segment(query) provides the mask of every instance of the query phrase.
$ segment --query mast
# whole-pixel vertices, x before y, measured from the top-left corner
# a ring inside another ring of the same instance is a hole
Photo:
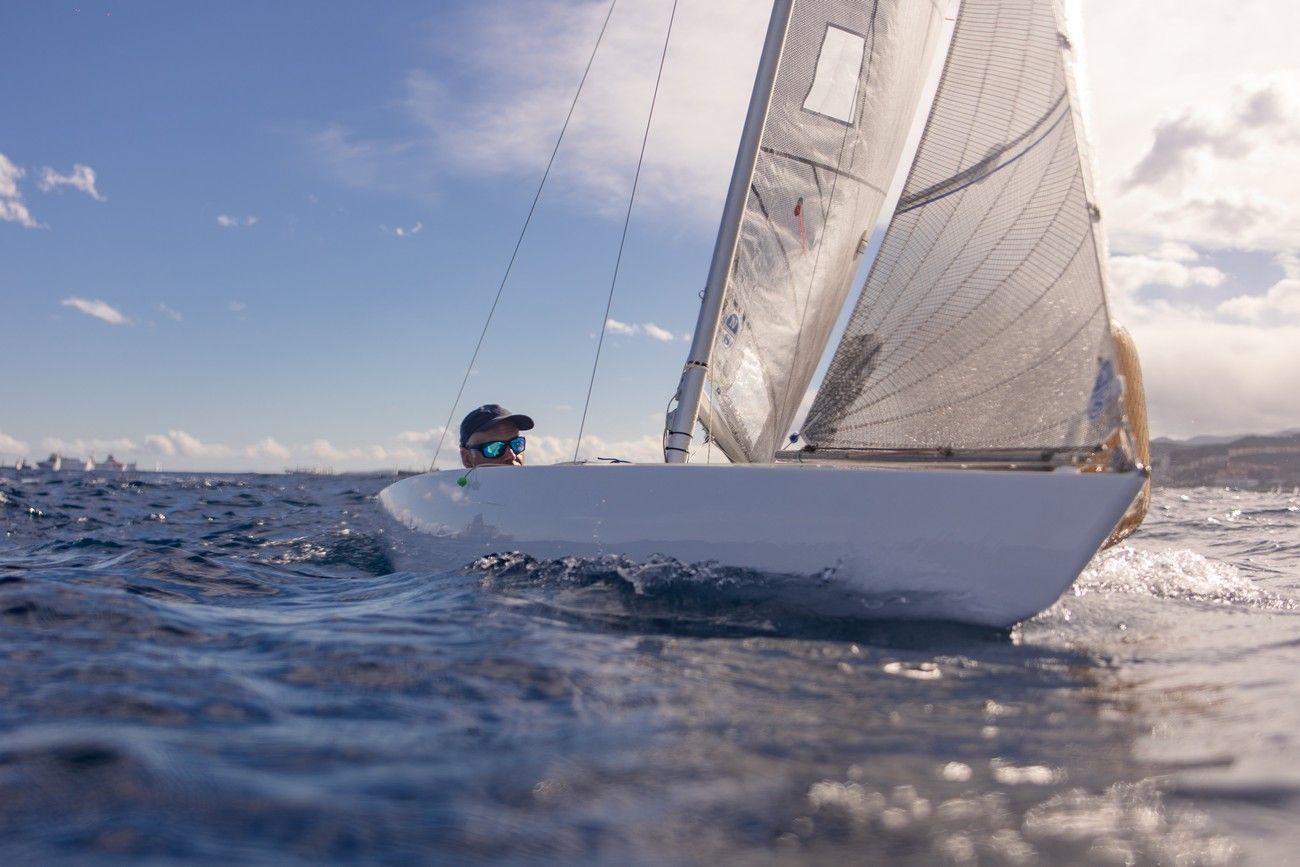
[[[677,407],[668,415],[664,451],[665,461],[669,463],[685,463],[688,459],[712,348],[720,321],[728,278],[732,264],[766,119],[793,6],[794,0],[775,0],[742,134],[692,342],[676,395]]]

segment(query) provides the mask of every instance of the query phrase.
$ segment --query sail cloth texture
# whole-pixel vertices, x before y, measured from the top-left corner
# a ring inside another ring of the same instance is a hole
[[[709,370],[711,393],[704,423],[733,462],[769,461],[782,444],[846,300],[866,239],[878,219],[943,28],[941,3],[930,0],[797,0],[793,7],[742,220]]]
[[[1101,260],[1101,237],[1071,73],[1071,49],[1057,0],[963,0],[936,96],[908,178],[869,276],[800,433],[807,444],[821,448],[1055,449],[1098,446],[1119,423],[1121,385],[1115,367]]]

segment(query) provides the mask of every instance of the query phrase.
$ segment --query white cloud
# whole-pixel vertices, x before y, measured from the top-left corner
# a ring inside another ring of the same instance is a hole
[[[1263,325],[1300,324],[1300,255],[1285,254],[1277,258],[1287,276],[1274,284],[1262,295],[1243,295],[1226,300],[1219,305],[1216,312],[1228,319]],[[1300,343],[1295,350],[1300,354]]]
[[[313,458],[329,461],[333,464],[343,464],[373,466],[402,461],[420,463],[427,460],[417,450],[409,448],[400,448],[394,449],[381,445],[367,445],[344,448],[336,447],[325,438],[319,438],[299,449]]]
[[[1143,254],[1111,257],[1112,313],[1131,330],[1141,359],[1152,436],[1182,436],[1276,431],[1294,426],[1300,418],[1300,392],[1293,386],[1300,378],[1300,264],[1295,257],[1279,257],[1287,275],[1262,295],[1240,295],[1210,308],[1184,299],[1188,286],[1219,286],[1226,277],[1218,268],[1197,264],[1201,254],[1184,244],[1167,244]],[[1143,287],[1166,290],[1149,299],[1136,293]]]
[[[407,74],[403,104],[413,132],[402,138],[378,138],[333,125],[312,137],[312,151],[342,183],[368,188],[429,194],[442,173],[472,173],[536,179],[547,162],[607,7],[568,0],[505,0],[471,5],[461,20],[440,20],[439,33],[456,32],[458,38],[439,45],[440,68],[456,70],[439,78],[421,68]],[[700,4],[682,4],[678,12],[638,194],[638,208],[661,212],[672,209],[677,219],[711,224],[725,189],[769,11],[749,0],[715,0]],[[603,214],[621,213],[629,191],[662,44],[648,34],[663,34],[671,3],[621,5],[613,15],[552,174],[553,189]]]
[[[255,458],[261,457],[283,459],[289,458],[291,453],[289,449],[271,437],[267,437],[242,450],[245,456]]]
[[[672,332],[652,322],[642,323],[627,323],[609,317],[606,322],[606,329],[607,333],[623,336],[631,336],[644,335],[661,342],[671,342],[679,339]],[[688,335],[681,339],[689,339]]]
[[[183,321],[183,315],[179,312],[165,304],[159,303],[156,308],[158,312],[176,321]]]
[[[660,435],[650,435],[629,439],[615,439],[589,434],[584,436],[580,457],[585,460],[594,460],[600,457],[610,457],[639,462],[662,462],[662,445]],[[388,450],[390,462],[400,462],[404,465],[419,466],[428,464],[441,432],[441,426],[423,431],[407,431],[397,434],[393,439],[412,448]],[[553,464],[572,460],[576,438],[537,434],[528,431],[526,459],[529,464]],[[443,468],[460,466],[459,450],[453,431],[448,436],[438,460],[438,466]],[[324,441],[317,441],[322,447],[317,456],[337,462],[345,459],[357,457],[359,450],[337,450]]]
[[[405,445],[423,446],[431,449],[435,447],[444,430],[444,426],[440,425],[421,431],[404,431],[395,435],[394,440]],[[448,430],[449,439],[454,438],[455,430]]]
[[[136,451],[138,447],[134,441],[128,438],[82,438],[66,439],[55,437],[47,437],[42,440],[42,450],[69,456],[105,456],[110,453],[118,456]]]
[[[45,226],[33,218],[23,201],[17,183],[25,174],[25,170],[15,164],[4,154],[0,152],[0,221],[15,222],[27,228],[45,228]]]
[[[1200,253],[1188,244],[1176,241],[1165,241],[1153,254],[1159,258],[1179,262],[1198,261],[1201,257]]]
[[[247,306],[244,302],[235,300],[229,303],[228,308],[230,312],[237,314],[243,313],[247,310]]]
[[[1300,391],[1294,387],[1300,380],[1300,324],[1281,324],[1270,327],[1222,322],[1201,312],[1164,308],[1155,316],[1130,324],[1141,358],[1153,435],[1181,436],[1274,431],[1294,427],[1300,418]]]
[[[27,228],[48,228],[33,217],[24,202],[17,181],[26,175],[25,169],[16,165],[4,154],[0,152],[0,221],[15,222]],[[48,166],[43,168],[36,186],[43,191],[49,191],[62,186],[68,186],[81,191],[98,201],[107,201],[95,188],[95,171],[88,166],[76,164],[71,174],[61,175]]]
[[[272,436],[266,436],[248,445],[233,447],[227,444],[206,442],[184,430],[172,429],[165,433],[154,433],[144,437],[142,452],[164,458],[184,458],[188,468],[231,469],[244,469],[252,466],[263,471],[279,471],[287,462],[294,461],[307,464],[321,458],[333,461],[343,458],[368,459],[369,463],[352,467],[357,469],[383,466],[386,455],[372,447],[347,451],[335,449],[326,440],[320,439],[306,445],[287,445]]]
[[[609,333],[620,335],[634,335],[640,332],[639,326],[632,324],[622,322],[612,318],[606,320],[606,328]]]
[[[17,166],[2,153],[0,153],[0,197],[7,198],[17,198],[21,195],[16,182],[25,175],[25,170]]]
[[[157,454],[165,456],[174,456],[176,453],[176,448],[169,437],[159,434],[151,434],[146,436],[144,442],[147,449]]]
[[[0,199],[0,221],[15,222],[27,228],[48,228],[34,219],[26,207],[19,199]]]
[[[74,308],[87,315],[97,318],[114,325],[130,324],[130,320],[119,311],[103,300],[91,300],[75,297],[70,297],[60,301],[61,305]]]
[[[347,452],[336,448],[327,440],[322,437],[311,442],[308,447],[311,454],[316,457],[327,460],[337,461],[347,457]]]
[[[1087,49],[1086,81],[1102,208],[1110,234],[1129,250],[1162,239],[1178,240],[1205,249],[1255,249],[1278,252],[1300,247],[1300,76],[1294,60],[1293,28],[1282,25],[1276,6],[1264,0],[1241,0],[1227,17],[1210,0],[1148,0],[1139,4],[1088,2],[1083,10]]]
[[[226,228],[250,227],[258,223],[259,217],[250,215],[241,218],[225,214],[221,214],[215,219],[219,226]]]
[[[61,186],[67,186],[80,191],[100,202],[104,202],[108,200],[96,190],[96,173],[91,167],[80,164],[75,164],[72,173],[68,175],[60,174],[50,167],[44,167],[38,185],[42,191],[49,191]]]
[[[145,437],[145,447],[154,453],[165,456],[204,457],[224,457],[232,454],[232,449],[226,445],[205,443],[185,431],[173,429],[164,434],[151,434]]]
[[[309,136],[307,143],[309,151],[340,183],[350,187],[383,190],[393,192],[421,189],[428,191],[430,166],[428,159],[411,155],[417,148],[413,141],[384,142],[359,140],[350,130],[338,125],[332,125]]]
[[[422,221],[418,221],[413,227],[405,228],[400,226],[390,229],[385,225],[380,226],[381,230],[392,234],[399,238],[412,236],[419,233],[423,228]]]
[[[425,469],[430,463],[441,427],[420,431],[404,431],[393,436],[389,442],[336,445],[324,436],[290,446],[269,435],[243,447],[207,442],[181,429],[171,429],[164,433],[150,433],[139,442],[128,438],[73,438],[47,437],[41,441],[42,450],[76,457],[114,455],[117,459],[159,462],[189,470],[236,470],[249,469],[277,472],[289,465],[328,466],[339,471],[391,468]],[[614,440],[596,435],[585,436],[580,457],[585,460],[609,457],[639,461],[658,462],[662,459],[658,436]],[[547,464],[572,460],[575,438],[529,434],[528,439],[528,462],[535,464]],[[28,443],[0,432],[0,454],[27,454]],[[460,467],[460,457],[454,438],[450,438],[437,463],[442,468]]]
[[[1295,426],[1300,417],[1300,320],[1294,313],[1297,274],[1282,260],[1300,247],[1300,77],[1294,59],[1293,27],[1281,26],[1276,5],[1265,0],[1241,0],[1227,17],[1210,0],[1146,0],[1142,3],[1081,2],[1087,53],[1083,81],[1098,172],[1099,197],[1107,231],[1118,248],[1140,252],[1111,258],[1112,312],[1132,330],[1143,365],[1153,434],[1174,436],[1276,430]],[[1275,256],[1288,270],[1283,279],[1262,287],[1234,255],[1213,254],[1251,250]],[[1211,289],[1228,285],[1251,287],[1229,300]]]
[[[1109,271],[1111,279],[1111,299],[1114,314],[1124,319],[1136,301],[1135,297],[1138,290],[1150,286],[1185,288],[1193,286],[1219,286],[1227,276],[1214,266],[1189,264],[1200,258],[1198,253],[1186,245],[1167,244],[1148,254],[1110,256]]]
[[[657,435],[647,435],[632,439],[611,440],[597,435],[584,435],[578,459],[594,461],[603,457],[639,462],[659,463],[663,462],[662,437]],[[526,459],[529,464],[552,464],[573,460],[576,437],[563,437],[547,435],[536,435],[528,433]]]
[[[452,428],[443,439],[443,426],[439,425],[422,431],[403,431],[395,435],[393,439],[397,446],[390,446],[385,449],[388,461],[393,464],[415,467],[423,467],[430,464],[441,439],[442,447],[438,459],[438,466],[458,466],[459,462],[457,431]]]
[[[28,445],[25,441],[19,440],[1,431],[0,432],[0,453],[25,454],[28,450]]]
[[[642,327],[647,336],[662,342],[671,342],[677,338],[669,331],[659,326],[652,322],[647,322]]]

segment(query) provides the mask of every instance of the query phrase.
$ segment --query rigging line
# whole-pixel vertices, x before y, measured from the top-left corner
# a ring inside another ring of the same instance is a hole
[[[669,43],[674,23],[678,0],[673,0],[668,24],[637,163],[611,281],[586,397],[573,457],[573,461],[577,462],[604,339],[607,329],[615,289],[628,232],[636,193],[643,164],[645,152],[663,72]]]
[[[618,0],[611,0],[591,53],[584,70],[529,209],[475,347],[441,434],[429,469],[434,470],[452,420],[455,415],[469,377],[520,250],[525,236],[535,211],[584,86]]]

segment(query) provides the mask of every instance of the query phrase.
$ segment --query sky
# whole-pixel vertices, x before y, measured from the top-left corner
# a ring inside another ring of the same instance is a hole
[[[0,285],[0,464],[60,452],[137,461],[143,469],[233,470],[425,468],[429,464],[604,14],[606,0],[457,0],[355,4],[308,2],[8,2],[0,7]],[[1294,45],[1300,10],[1283,3],[1241,0],[1228,9],[1207,0],[1084,0],[1070,5],[1109,253],[1112,313],[1132,330],[1142,356],[1153,436],[1268,432],[1300,426],[1300,67]],[[580,454],[658,460],[663,417],[685,357],[770,6],[758,0],[680,0]],[[452,422],[478,403],[497,402],[538,419],[528,447],[535,463],[572,458],[671,0],[621,0]],[[457,460],[452,442],[438,463]]]

